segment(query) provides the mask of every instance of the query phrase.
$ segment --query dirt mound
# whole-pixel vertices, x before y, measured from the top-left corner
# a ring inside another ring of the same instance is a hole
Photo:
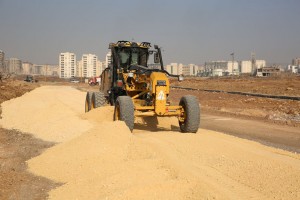
[[[2,82],[0,82],[0,104],[4,102],[5,101],[21,96],[26,93],[40,86],[37,84],[27,83],[23,81],[17,81],[10,79],[9,79]],[[1,118],[1,112],[2,114],[1,104],[0,106],[0,120]]]

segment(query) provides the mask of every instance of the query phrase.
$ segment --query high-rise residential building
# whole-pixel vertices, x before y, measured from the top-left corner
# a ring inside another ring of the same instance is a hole
[[[22,72],[22,61],[20,59],[16,58],[9,58],[7,64],[7,68],[9,73],[21,74]]]
[[[100,76],[101,75],[103,70],[104,70],[104,66],[103,62],[102,62],[99,60],[97,60],[96,72],[97,76]]]
[[[82,58],[81,60],[77,62],[77,77],[95,77],[101,75],[102,71],[104,70],[103,67],[103,62],[100,61],[96,55],[92,54],[83,54]]]
[[[2,70],[2,72],[6,71],[5,66],[5,54],[1,49],[0,51],[0,73]]]
[[[78,67],[81,72],[82,73],[78,75],[81,77],[94,77],[100,75],[98,74],[97,73],[97,63],[98,59],[96,55],[92,54],[84,54],[82,55],[82,59],[83,60],[79,61],[79,67]],[[99,74],[99,69],[98,72]]]
[[[77,61],[76,66],[76,77],[83,77],[83,61],[81,60],[79,61]]]
[[[76,76],[76,55],[74,53],[66,52],[65,53],[61,53],[59,57],[59,77],[62,78],[72,78]]]
[[[112,63],[112,56],[110,51],[109,51],[106,56],[106,57],[105,61],[106,59],[105,67],[106,69],[109,65],[110,64]]]

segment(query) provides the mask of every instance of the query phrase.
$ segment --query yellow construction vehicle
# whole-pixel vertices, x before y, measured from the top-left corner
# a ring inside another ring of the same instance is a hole
[[[181,98],[179,105],[172,105],[168,99],[170,91],[170,85],[168,77],[176,77],[181,81],[184,77],[176,75],[172,75],[164,69],[161,50],[156,44],[151,50],[151,44],[147,42],[140,43],[125,41],[119,41],[116,43],[110,43],[109,48],[111,51],[111,62],[101,75],[100,92],[87,92],[85,106],[86,113],[90,110],[104,105],[108,103],[115,106],[114,113],[114,120],[120,120],[124,121],[131,131],[134,129],[134,117],[147,117],[151,116],[164,117],[177,116],[181,132],[187,132],[196,133],[200,123],[200,109],[198,100],[194,96],[188,95]],[[154,64],[148,63],[150,55],[153,57]]]

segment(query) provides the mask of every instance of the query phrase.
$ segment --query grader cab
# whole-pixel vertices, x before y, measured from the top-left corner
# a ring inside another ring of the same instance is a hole
[[[134,129],[134,117],[148,117],[152,116],[163,117],[177,116],[181,132],[189,132],[196,133],[198,129],[200,121],[200,109],[198,100],[194,96],[188,95],[182,97],[180,101],[179,105],[172,105],[168,98],[170,91],[170,85],[168,77],[177,77],[179,81],[183,78],[177,75],[173,75],[169,73],[164,69],[161,50],[156,44],[151,50],[151,44],[147,42],[140,43],[125,41],[119,41],[116,43],[110,43],[109,48],[111,51],[111,57],[112,63],[105,69],[101,75],[100,92],[87,92],[85,106],[86,113],[92,109],[109,104],[114,106],[114,120],[120,120],[124,121],[131,131]],[[152,56],[154,63],[150,64],[149,56]]]

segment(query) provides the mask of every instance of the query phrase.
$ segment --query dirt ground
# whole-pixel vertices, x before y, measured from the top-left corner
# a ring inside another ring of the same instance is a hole
[[[214,114],[214,113],[245,118],[250,118],[278,124],[300,127],[300,101],[288,100],[284,100],[256,97],[222,93],[198,91],[190,91],[173,89],[169,98],[175,103],[177,103],[182,95],[189,94],[197,96],[200,102],[203,112],[210,114]],[[182,82],[172,81],[172,85],[201,89],[206,89],[230,91],[238,91],[252,93],[295,96],[300,96],[300,76],[294,76],[289,78],[284,77],[280,78],[276,78],[272,77],[268,78],[250,78],[252,77],[238,79],[234,78],[220,78],[208,79],[196,78],[188,79]]]
[[[186,78],[186,80],[179,82],[172,78],[172,85],[188,87],[200,89],[222,90],[227,91],[237,91],[250,93],[267,94],[277,95],[296,96],[300,96],[300,76],[291,75],[287,76],[264,77],[266,78],[260,77],[230,77],[208,78]]]
[[[83,104],[86,90],[98,91],[97,87],[91,87],[86,84],[76,84],[51,80],[47,82],[40,80],[38,84],[25,83],[21,81],[10,81],[0,84],[0,102],[3,107],[3,117],[0,123],[0,149],[0,199],[87,199],[231,199],[300,199],[300,158],[298,154],[262,145],[258,143],[230,136],[217,132],[200,129],[196,135],[180,134],[177,121],[172,118],[161,120],[136,120],[134,134],[131,134],[123,123],[112,122],[113,107],[107,107],[85,114]],[[194,94],[200,101],[203,114],[215,114],[226,117],[212,117],[216,120],[228,120],[228,116],[236,118],[257,120],[269,124],[263,127],[272,127],[272,123],[281,125],[283,131],[285,126],[300,127],[300,101],[277,100],[218,93],[172,89],[170,99],[177,104],[183,94]],[[299,76],[291,79],[251,79],[192,79],[179,83],[172,82],[172,84],[188,87],[282,95],[299,96]],[[269,133],[253,133],[258,137]],[[40,86],[44,86],[32,92],[25,93]],[[26,94],[20,98],[8,100]],[[258,86],[266,84],[266,88]],[[241,127],[236,135],[240,135]],[[290,140],[286,138],[286,145]]]
[[[300,199],[300,158],[298,154],[270,147],[248,140],[242,139],[221,133],[203,129],[199,129],[197,134],[180,134],[176,118],[168,118],[158,119],[158,125],[155,119],[142,120],[137,118],[135,125],[135,131],[131,133],[123,122],[112,122],[113,107],[107,106],[84,114],[84,105],[85,93],[68,86],[42,86],[18,99],[14,99],[3,103],[3,117],[0,121],[1,126],[8,128],[14,127],[19,130],[28,132],[34,136],[49,141],[56,141],[60,143],[49,148],[38,156],[27,161],[30,172],[62,184],[49,192],[49,199],[212,199]],[[27,113],[35,113],[37,117],[48,115],[48,120],[40,120],[37,124],[32,124],[33,116]],[[16,117],[21,120],[12,120],[16,104],[20,114]],[[61,136],[74,130],[74,135]],[[73,121],[72,125],[68,124],[68,120]],[[50,132],[43,127],[51,128]],[[20,98],[23,103],[19,104]],[[65,112],[63,116],[61,110]]]
[[[26,162],[27,160],[37,156],[42,153],[44,149],[50,148],[54,143],[46,142],[41,140],[35,139],[32,135],[21,133],[15,130],[9,130],[0,128],[0,193],[0,199],[44,199],[48,196],[47,192],[60,185],[43,177],[37,176],[27,171],[27,166]]]

